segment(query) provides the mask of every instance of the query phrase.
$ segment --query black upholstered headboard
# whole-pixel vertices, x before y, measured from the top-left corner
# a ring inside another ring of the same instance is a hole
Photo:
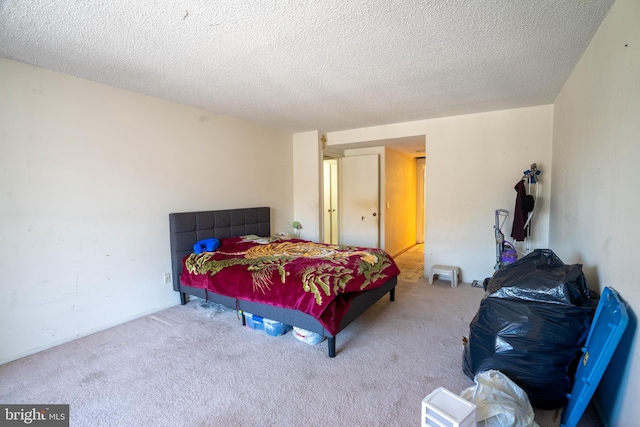
[[[201,240],[209,238],[226,238],[252,234],[265,237],[270,235],[270,207],[259,207],[257,208],[250,208],[180,213],[169,213],[170,229],[170,238],[173,284],[173,289],[180,292],[180,276],[183,258],[189,253],[193,251],[194,244]]]

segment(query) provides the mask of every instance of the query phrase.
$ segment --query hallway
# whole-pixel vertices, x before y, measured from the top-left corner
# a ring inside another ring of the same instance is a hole
[[[423,277],[425,276],[424,269],[424,244],[416,244],[416,245],[394,258],[401,272],[398,278],[400,280],[415,283]]]

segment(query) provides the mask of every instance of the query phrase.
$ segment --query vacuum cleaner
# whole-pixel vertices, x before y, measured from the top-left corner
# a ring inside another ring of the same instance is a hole
[[[496,251],[496,263],[493,270],[498,270],[505,265],[512,263],[517,260],[517,253],[515,247],[509,242],[505,240],[504,235],[501,229],[509,215],[509,211],[505,209],[497,209],[495,212],[495,223],[494,227]]]

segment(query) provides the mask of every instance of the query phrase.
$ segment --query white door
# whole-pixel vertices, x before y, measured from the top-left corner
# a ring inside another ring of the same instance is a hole
[[[379,248],[379,156],[375,154],[368,155],[344,157],[340,159],[340,181],[341,185],[340,194],[340,243],[344,245]]]

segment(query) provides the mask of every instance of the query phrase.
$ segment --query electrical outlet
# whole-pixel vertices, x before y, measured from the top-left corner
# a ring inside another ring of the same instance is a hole
[[[166,284],[170,284],[171,282],[171,273],[165,273],[164,276],[164,283]]]

